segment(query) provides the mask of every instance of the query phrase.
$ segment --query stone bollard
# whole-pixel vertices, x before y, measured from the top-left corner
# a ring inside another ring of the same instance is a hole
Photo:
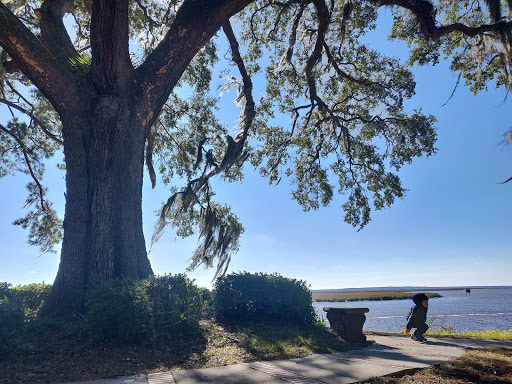
[[[366,341],[366,337],[363,333],[363,326],[366,320],[365,313],[369,312],[369,308],[339,307],[324,307],[323,309],[327,314],[327,319],[330,323],[330,327],[342,338],[350,342],[362,342]]]

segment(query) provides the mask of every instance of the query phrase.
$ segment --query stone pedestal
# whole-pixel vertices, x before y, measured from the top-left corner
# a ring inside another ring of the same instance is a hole
[[[363,333],[363,326],[366,320],[365,313],[369,312],[369,308],[339,307],[324,307],[324,310],[327,314],[327,319],[330,323],[330,327],[342,338],[350,342],[362,342],[366,341],[366,337]]]

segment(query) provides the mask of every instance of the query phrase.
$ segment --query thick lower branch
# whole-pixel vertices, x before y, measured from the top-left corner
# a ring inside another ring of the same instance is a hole
[[[115,89],[121,89],[125,87],[129,84],[133,74],[133,69],[129,53],[129,24],[128,20],[129,1],[117,0],[106,1],[94,0],[92,4],[91,27],[91,51],[92,55],[91,68],[96,85],[104,92],[108,93]]]
[[[42,42],[54,56],[64,63],[70,68],[72,67],[70,59],[75,59],[79,57],[78,51],[76,51],[63,22],[63,17],[73,9],[73,0],[45,0],[40,9],[36,10],[36,15],[39,20],[40,24]]]
[[[243,85],[243,94],[246,100],[245,107],[241,114],[243,120],[242,135],[241,137],[235,139],[243,139],[245,141],[247,137],[255,115],[255,104],[252,95],[253,83],[247,71],[239,50],[239,45],[234,34],[233,30],[229,21],[226,21],[222,26],[224,32],[229,42],[232,55],[232,59],[236,64],[242,77]]]
[[[325,108],[325,104],[324,103],[317,94],[315,77],[312,72],[314,67],[321,57],[324,42],[324,38],[329,26],[330,17],[328,8],[324,0],[313,0],[313,3],[317,11],[318,19],[319,21],[316,40],[314,49],[306,64],[305,72],[310,93],[310,98],[312,102],[316,102],[321,110]]]
[[[176,84],[194,57],[229,18],[243,9],[255,0],[185,0],[181,6],[168,32],[161,42],[137,70],[137,82],[140,86],[143,95],[141,103],[138,107],[138,112],[142,123],[148,132]]]
[[[20,69],[47,98],[50,102],[58,111],[62,111],[64,107],[78,100],[78,87],[76,79],[70,72],[66,70],[65,66],[47,50],[40,40],[36,38],[28,28],[2,3],[0,3],[0,46],[2,46]]]
[[[475,27],[471,27],[460,23],[456,23],[445,26],[436,27],[435,12],[434,6],[430,2],[423,0],[367,0],[377,7],[386,6],[398,6],[410,10],[416,17],[419,22],[426,37],[430,40],[436,40],[443,36],[447,35],[454,32],[460,32],[469,37],[473,37],[486,32],[498,32],[506,30],[510,31],[512,27],[512,21],[502,22]]]

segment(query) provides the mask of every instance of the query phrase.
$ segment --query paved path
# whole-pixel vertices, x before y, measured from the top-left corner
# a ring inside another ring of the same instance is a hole
[[[159,373],[68,384],[259,384],[336,384],[355,383],[373,377],[422,368],[459,357],[469,348],[500,347],[512,348],[512,342],[477,341],[461,339],[431,338],[425,343],[420,343],[405,337],[385,336],[369,336],[368,340],[373,342],[370,346],[363,349],[331,354],[316,354],[303,358],[239,364],[220,367],[197,369]]]

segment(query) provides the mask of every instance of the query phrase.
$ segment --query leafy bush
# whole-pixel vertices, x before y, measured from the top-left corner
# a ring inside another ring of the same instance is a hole
[[[185,327],[198,320],[202,317],[203,309],[203,303],[201,295],[201,290],[194,284],[194,280],[189,279],[186,275],[182,274],[173,275],[152,276],[144,281],[146,291],[152,306],[155,323],[155,328],[160,332],[170,331]]]
[[[52,286],[51,284],[47,284],[43,283],[36,283],[20,286],[13,288],[16,293],[18,297],[22,302],[25,309],[30,315],[38,311],[42,306],[44,302],[47,298],[51,290]]]
[[[105,341],[118,341],[128,343],[134,343],[141,342],[148,343],[152,341],[156,331],[161,334],[179,330],[184,331],[196,326],[203,313],[203,302],[201,298],[201,290],[184,274],[153,276],[138,282],[130,280],[114,280],[96,288],[88,296],[86,307],[86,317],[89,333],[96,342]]]
[[[217,279],[215,285],[215,304],[218,315],[224,318],[253,320],[258,319],[294,321],[310,324],[316,322],[316,315],[312,303],[311,293],[304,281],[283,277],[278,274],[267,274],[261,273],[253,274],[246,272],[231,274]]]
[[[22,303],[17,296],[15,291],[10,288],[11,284],[3,282],[0,282],[0,355],[4,354],[7,347],[9,339],[23,326],[24,320],[24,311]]]
[[[93,289],[87,297],[86,310],[86,317],[89,334],[95,342],[110,341],[117,341],[127,343],[149,343],[153,340],[154,332],[153,320],[151,304],[142,283],[134,281],[117,279],[106,283]]]
[[[214,300],[214,296],[212,291],[207,288],[201,287],[199,288],[201,295],[201,299],[202,297],[203,304],[208,305],[212,304]]]

